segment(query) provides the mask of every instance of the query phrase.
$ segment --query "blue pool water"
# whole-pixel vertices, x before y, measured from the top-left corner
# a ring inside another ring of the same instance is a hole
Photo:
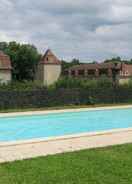
[[[88,111],[82,112],[73,112],[54,114],[44,115],[24,116],[8,117],[4,117],[0,118],[0,141],[10,141],[23,140],[35,138],[42,138],[56,136],[68,135],[73,134],[90,132],[99,131],[109,130],[112,129],[125,128],[132,127],[132,108],[127,108],[129,109],[125,109],[103,110]]]

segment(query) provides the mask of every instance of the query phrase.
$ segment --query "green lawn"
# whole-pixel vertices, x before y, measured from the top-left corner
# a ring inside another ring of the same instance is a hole
[[[124,145],[105,148],[88,150],[70,153],[67,153],[53,156],[41,157],[34,159],[27,160],[4,164],[0,164],[0,184],[132,184],[132,144],[127,144],[129,145]]]

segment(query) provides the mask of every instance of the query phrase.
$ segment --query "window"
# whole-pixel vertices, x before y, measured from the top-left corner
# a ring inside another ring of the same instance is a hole
[[[100,75],[108,75],[108,69],[100,69],[99,72]]]
[[[91,69],[92,70],[88,70],[88,75],[95,75],[95,70]]]
[[[78,75],[84,75],[84,70],[79,70],[78,73]]]
[[[72,77],[73,76],[75,76],[75,71],[73,69],[71,72]]]
[[[129,72],[127,70],[125,73],[125,76],[129,76]]]
[[[68,70],[65,70],[63,74],[66,76],[68,76],[69,72],[68,74]]]

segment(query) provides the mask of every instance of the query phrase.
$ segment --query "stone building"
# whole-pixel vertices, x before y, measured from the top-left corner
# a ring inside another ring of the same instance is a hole
[[[91,78],[89,79],[97,78],[97,79],[102,76],[107,76],[107,77],[112,79],[115,74],[115,71],[118,76],[119,82],[121,83],[128,82],[129,79],[132,78],[132,65],[130,65],[122,63],[116,63],[118,64],[110,63],[100,63],[96,64],[83,64],[77,65],[70,67],[66,72],[65,70],[65,75],[70,76],[68,77],[85,78]]]
[[[61,72],[61,61],[53,54],[51,50],[48,49],[44,55],[41,59],[41,60],[38,65],[36,77],[36,80],[39,81],[46,86],[50,85],[57,81],[60,76]]]
[[[5,55],[1,50],[0,52],[0,82],[2,83],[6,83],[10,82],[12,77],[10,76],[12,76],[11,71],[12,70],[11,63],[9,56]]]

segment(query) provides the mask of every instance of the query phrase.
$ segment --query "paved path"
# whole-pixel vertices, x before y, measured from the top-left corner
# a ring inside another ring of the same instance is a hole
[[[4,145],[0,144],[0,163],[4,162],[18,160],[36,157],[39,156],[43,156],[60,153],[74,151],[85,149],[95,148],[99,147],[103,147],[112,145],[128,143],[132,143],[132,129],[124,129],[126,130],[121,130],[105,132],[97,134],[84,134],[81,136],[74,136],[70,137],[70,136],[59,138],[54,139],[50,139],[46,141],[30,142],[23,144],[18,144]]]

